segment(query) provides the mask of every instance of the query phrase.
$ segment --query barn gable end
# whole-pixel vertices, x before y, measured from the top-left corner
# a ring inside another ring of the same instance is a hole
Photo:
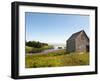
[[[75,33],[71,35],[72,36],[68,39],[66,45],[67,43],[66,50],[67,48],[67,52],[82,52],[86,51],[84,52],[89,51],[89,39],[84,30],[82,30],[80,31]]]

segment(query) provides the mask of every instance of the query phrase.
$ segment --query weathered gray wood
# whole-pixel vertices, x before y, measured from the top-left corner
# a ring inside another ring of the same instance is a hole
[[[80,31],[76,33],[72,34],[72,36],[67,40],[66,45],[67,52],[84,52],[89,51],[89,39],[84,30]]]

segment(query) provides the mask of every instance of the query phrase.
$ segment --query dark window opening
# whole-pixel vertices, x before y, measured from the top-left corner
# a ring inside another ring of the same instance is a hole
[[[89,52],[89,45],[86,45],[86,52]]]

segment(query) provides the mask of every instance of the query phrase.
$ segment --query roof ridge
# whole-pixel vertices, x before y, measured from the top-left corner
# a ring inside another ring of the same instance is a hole
[[[75,33],[72,34],[68,40],[73,39],[75,39],[81,32],[85,32],[86,31],[83,30],[79,31]]]
[[[81,30],[79,31],[72,34],[74,34],[79,33],[84,31],[85,30]]]

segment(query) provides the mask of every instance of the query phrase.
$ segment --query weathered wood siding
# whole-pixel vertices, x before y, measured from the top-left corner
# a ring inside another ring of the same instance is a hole
[[[75,50],[75,40],[73,38],[72,40],[68,40],[67,43],[67,50],[66,48],[67,52],[74,52]]]
[[[79,32],[75,34],[74,34],[68,39],[66,45],[67,43],[66,47],[67,46],[66,50],[68,51],[66,52],[84,52],[89,51],[89,39],[84,31],[80,31],[82,32]],[[77,35],[77,36],[76,37],[76,35]]]
[[[75,39],[76,43],[76,52],[86,52],[87,50],[86,46],[88,45],[89,47],[89,41],[85,35],[86,34],[82,33]]]

